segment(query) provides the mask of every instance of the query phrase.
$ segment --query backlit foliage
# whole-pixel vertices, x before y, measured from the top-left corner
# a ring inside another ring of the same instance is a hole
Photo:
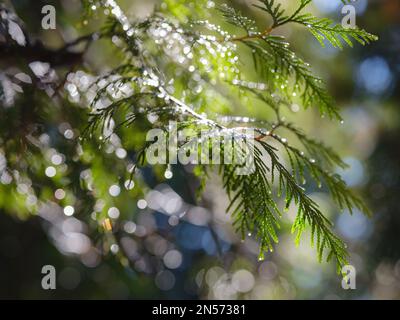
[[[194,171],[203,187],[210,171],[217,169],[222,178],[222,185],[229,197],[232,222],[242,238],[254,235],[260,243],[259,260],[264,259],[266,251],[272,251],[279,238],[280,218],[291,205],[296,205],[297,213],[292,229],[298,244],[304,231],[309,229],[320,260],[335,258],[338,268],[347,262],[346,245],[332,232],[332,224],[305,190],[306,177],[311,178],[318,186],[326,188],[340,209],[369,211],[334,170],[347,166],[332,148],[309,136],[294,123],[289,122],[281,116],[283,110],[299,103],[304,109],[314,107],[333,121],[341,121],[341,116],[322,79],[315,75],[310,65],[299,57],[285,38],[279,35],[279,28],[284,25],[301,25],[323,45],[329,44],[339,49],[357,42],[365,45],[377,38],[362,29],[347,29],[326,18],[319,18],[306,11],[312,0],[299,0],[295,12],[287,12],[277,0],[261,0],[255,5],[272,23],[265,29],[260,29],[254,21],[229,5],[218,5],[211,1],[191,1],[168,0],[157,6],[153,14],[142,21],[130,20],[114,0],[95,1],[85,0],[83,4],[86,12],[84,19],[102,21],[102,25],[92,34],[81,38],[55,54],[65,54],[65,60],[48,61],[53,68],[57,61],[63,65],[75,56],[67,48],[83,43],[87,45],[100,39],[110,42],[120,63],[111,70],[99,74],[81,65],[79,57],[69,64],[73,68],[63,81],[51,79],[51,69],[40,76],[40,91],[34,93],[36,81],[11,80],[2,73],[0,122],[8,131],[1,138],[0,156],[5,158],[0,191],[18,199],[12,204],[0,203],[21,215],[34,214],[49,201],[54,201],[54,190],[63,189],[66,195],[59,199],[62,206],[73,204],[84,216],[95,212],[94,219],[86,218],[94,229],[102,233],[109,231],[107,208],[132,206],[132,200],[144,195],[149,188],[138,172],[146,163],[143,152],[151,145],[145,141],[145,131],[154,128],[167,129],[173,119],[179,123],[178,131],[190,130],[189,139],[177,141],[179,146],[197,138],[201,130],[208,131],[211,138],[242,133],[244,127],[254,128],[258,135],[254,146],[256,171],[250,175],[235,175],[235,165],[225,164],[218,166],[198,164]],[[2,7],[1,30],[8,51],[24,53],[23,46],[8,34],[8,25],[20,21],[7,9]],[[237,104],[246,112],[245,98],[263,105],[270,112],[265,120],[234,115]],[[41,188],[47,178],[40,174],[48,168],[57,153],[55,146],[65,146],[69,153],[60,155],[64,166],[55,175],[48,169],[51,185]],[[242,52],[251,53],[255,69],[263,81],[253,82],[246,79],[243,68],[253,68],[241,62]],[[118,199],[109,194],[107,181],[119,180],[129,190]],[[54,104],[65,112],[64,116],[54,118],[43,106]],[[220,15],[230,27],[225,28],[213,23],[212,15]],[[41,102],[41,106],[24,111],[25,100]],[[57,126],[65,138],[46,134]],[[298,141],[288,141],[285,133],[291,133]],[[151,169],[160,174],[161,165]],[[19,94],[17,86],[23,87],[24,94]],[[16,192],[23,184],[26,192]],[[14,81],[14,92],[7,87]],[[118,226],[118,217],[114,214],[114,224]],[[26,205],[26,197],[32,201]],[[10,109],[7,104],[17,106]]]

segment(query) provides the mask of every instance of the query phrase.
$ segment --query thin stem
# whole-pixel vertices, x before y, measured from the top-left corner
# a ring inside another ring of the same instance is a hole
[[[264,138],[274,136],[274,132],[280,127],[283,125],[283,122],[278,122],[277,124],[273,125],[272,129],[266,133],[263,133],[254,139],[257,141],[262,141]]]
[[[250,35],[251,34],[248,34],[244,36],[236,37],[228,39],[219,39],[218,42],[223,42],[230,41],[232,42],[249,40],[254,39],[262,39],[270,34],[274,29],[275,28],[271,26],[263,31],[262,33]]]
[[[204,116],[199,114],[190,107],[180,100],[168,94],[164,88],[160,87],[159,90],[164,94],[179,107],[182,111],[182,112],[187,113],[201,121],[210,126],[219,128],[220,129],[225,129],[227,128],[218,123],[212,120],[211,120]]]
[[[99,34],[95,32],[96,33],[89,33],[91,34],[84,35],[70,42],[66,43],[63,47],[58,50],[61,51],[62,51],[79,44],[82,42],[87,42],[86,46],[91,42],[94,40],[98,39],[100,36]]]

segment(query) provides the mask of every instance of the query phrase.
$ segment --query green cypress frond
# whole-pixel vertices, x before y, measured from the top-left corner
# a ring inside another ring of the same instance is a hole
[[[271,185],[277,178],[278,186],[278,196],[285,195],[285,207],[288,208],[293,202],[298,208],[297,215],[292,227],[292,232],[296,234],[296,243],[299,243],[301,235],[306,229],[307,225],[311,227],[311,242],[316,245],[319,259],[322,260],[324,252],[327,251],[327,259],[334,257],[336,258],[338,269],[347,262],[347,252],[345,244],[331,231],[332,223],[326,219],[319,209],[317,204],[306,195],[305,191],[296,181],[292,175],[281,163],[277,154],[277,150],[265,142],[261,142],[256,148],[260,154],[266,153],[269,157],[271,161],[271,167],[267,168],[262,171],[257,168],[256,172],[263,172],[265,180],[269,179],[264,175],[268,172],[271,176]],[[251,197],[255,202],[248,206],[246,210],[263,205],[258,197]],[[251,196],[254,192],[257,180],[254,181],[253,188],[243,195],[246,196]],[[255,213],[243,210],[242,214],[248,216]],[[250,181],[254,178],[250,175]],[[260,252],[260,256],[264,255]]]
[[[343,47],[342,40],[351,47],[353,47],[352,39],[364,45],[368,44],[379,39],[378,37],[360,28],[346,28],[339,24],[335,25],[331,19],[325,18],[315,18],[312,14],[308,14],[299,15],[288,21],[301,24],[307,27],[307,30],[319,41],[322,46],[325,46],[324,40],[328,41],[334,47],[342,49]]]
[[[227,22],[243,30],[245,35],[234,36],[207,21],[179,25],[158,13],[144,22],[131,24],[136,31],[133,37],[128,36],[117,20],[109,19],[102,31],[104,36],[116,35],[125,41],[122,50],[130,53],[128,60],[105,76],[97,78],[98,92],[91,105],[92,111],[87,132],[92,134],[107,127],[111,118],[119,121],[115,127],[136,125],[139,118],[150,127],[166,128],[170,120],[179,120],[178,132],[189,128],[193,134],[177,146],[182,149],[189,144],[198,142],[201,129],[208,128],[210,135],[221,136],[240,133],[242,128],[229,127],[236,121],[241,122],[240,116],[228,119],[226,125],[208,117],[206,113],[198,113],[196,107],[168,93],[164,86],[168,82],[162,71],[178,64],[173,57],[166,56],[159,70],[158,55],[163,55],[165,48],[158,42],[154,51],[145,46],[151,41],[151,29],[162,27],[176,33],[192,56],[190,60],[191,70],[185,70],[185,65],[178,65],[179,73],[191,80],[194,65],[199,65],[196,71],[197,80],[209,85],[208,93],[217,91],[214,87],[217,80],[209,75],[215,70],[205,68],[195,56],[201,51],[203,56],[209,49],[213,52],[204,65],[210,64],[217,70],[234,70],[237,52],[233,42],[240,43],[251,50],[256,68],[265,80],[264,92],[252,86],[243,85],[240,74],[225,80],[227,84],[249,92],[274,110],[276,120],[264,121],[246,119],[243,123],[260,124],[270,130],[254,128],[260,135],[254,145],[254,173],[247,175],[237,175],[238,166],[226,163],[219,166],[224,188],[229,197],[230,203],[227,211],[231,212],[233,225],[243,239],[248,235],[254,235],[260,243],[259,259],[263,259],[266,251],[272,251],[277,242],[282,212],[278,205],[278,198],[284,198],[284,210],[295,204],[297,208],[297,215],[292,227],[298,245],[304,230],[311,229],[311,242],[316,248],[319,260],[335,258],[338,269],[347,262],[348,255],[345,244],[332,232],[332,224],[323,214],[301,185],[308,175],[320,186],[326,186],[336,204],[342,209],[358,208],[368,214],[368,208],[346,185],[343,179],[335,172],[335,168],[347,166],[333,149],[310,137],[299,128],[281,118],[281,106],[289,106],[300,98],[303,108],[317,106],[321,114],[327,114],[330,118],[341,119],[333,100],[321,79],[314,75],[310,66],[293,52],[284,38],[270,34],[276,28],[290,22],[305,25],[321,43],[326,40],[336,47],[342,47],[342,40],[352,45],[352,39],[364,44],[377,38],[361,29],[347,29],[334,25],[330,19],[320,19],[302,12],[312,0],[299,0],[299,4],[292,14],[288,14],[276,0],[261,0],[255,6],[270,15],[273,21],[271,27],[261,31],[256,27],[255,22],[229,6],[220,6],[219,11]],[[290,144],[275,132],[279,129],[291,131],[304,148],[306,153]],[[194,171],[200,182],[200,192],[205,186],[209,165],[198,165]],[[116,99],[109,90],[128,83],[132,90],[131,94]],[[234,142],[233,155],[244,155],[247,151]],[[290,164],[285,166],[279,155],[280,149],[285,150]],[[198,30],[199,26],[205,27],[206,31],[218,33],[217,37],[203,34]],[[105,97],[110,103],[99,110],[95,105]],[[157,114],[157,122],[149,123],[145,119],[147,114]],[[269,144],[269,139],[279,142],[282,148],[278,149]],[[217,59],[211,60],[218,50],[223,53]],[[206,101],[193,96],[190,102]],[[231,58],[226,58],[224,51],[230,51]],[[155,80],[156,84],[148,85],[148,79]],[[106,86],[100,87],[100,82],[105,82]],[[196,106],[203,111],[203,106]]]
[[[272,26],[261,32],[255,28],[255,23],[231,7],[223,7],[224,16],[229,23],[240,27],[246,31],[247,36],[233,37],[226,37],[226,40],[242,42],[252,50],[255,66],[267,80],[272,89],[278,89],[292,99],[291,95],[295,96],[300,93],[304,108],[317,104],[322,114],[326,113],[332,118],[341,119],[333,100],[327,91],[322,80],[314,75],[310,69],[310,66],[289,49],[289,45],[283,37],[271,36],[270,32],[278,27],[290,22],[299,23],[307,26],[309,31],[324,45],[324,39],[328,40],[333,46],[343,48],[341,40],[352,46],[352,39],[364,44],[376,41],[377,37],[359,28],[345,28],[340,25],[333,25],[332,21],[326,18],[320,19],[308,13],[302,14],[303,10],[312,0],[301,0],[299,6],[291,16],[285,15],[285,11],[281,8],[281,4],[274,0],[259,0],[261,4],[256,6],[271,15],[273,22]],[[293,86],[289,89],[291,82]]]
[[[260,0],[258,1],[262,4],[260,5],[255,4],[254,6],[266,12],[270,15],[273,20],[272,28],[273,27],[274,28],[279,26],[284,23],[284,21],[288,18],[285,14],[285,10],[281,8],[281,4],[276,2],[275,0]],[[310,0],[307,1],[310,2]]]
[[[260,253],[259,258],[262,259],[265,251],[273,251],[273,244],[278,242],[278,237],[276,231],[280,226],[277,218],[281,216],[281,212],[278,208],[271,191],[272,187],[267,178],[268,173],[271,170],[266,166],[262,157],[262,153],[259,149],[255,148],[255,157],[254,161],[255,169],[255,173],[248,175],[237,175],[235,171],[238,167],[234,165],[222,165],[221,168],[224,188],[225,188],[230,199],[230,204],[227,210],[232,213],[233,224],[244,240],[246,236],[254,233],[256,237],[260,242]]]
[[[251,19],[243,15],[232,7],[225,4],[223,4],[217,9],[220,11],[227,22],[246,31],[247,34],[249,35],[253,34],[257,32],[257,28],[255,22]]]
[[[293,99],[294,94],[298,94],[301,96],[304,108],[317,105],[321,114],[327,114],[332,118],[341,119],[333,100],[321,79],[317,77],[311,72],[309,64],[300,59],[295,53],[288,48],[288,45],[284,38],[275,36],[268,36],[259,41],[245,41],[246,45],[252,50],[256,67],[260,70],[263,75],[267,77],[267,82],[272,86],[286,95],[288,99]],[[290,82],[292,82],[292,86],[290,88]]]
[[[298,181],[304,181],[304,174],[306,170],[321,188],[323,181],[330,191],[332,198],[341,209],[348,209],[351,213],[354,207],[358,208],[366,214],[370,215],[370,212],[361,199],[356,196],[352,191],[347,188],[346,184],[339,175],[324,169],[320,165],[315,159],[306,157],[305,154],[298,149],[289,144],[286,140],[284,140],[274,133],[272,137],[283,145],[289,157],[291,166],[295,176],[299,176]]]
[[[295,180],[292,175],[280,162],[275,149],[265,142],[260,141],[260,144],[263,150],[265,150],[269,156],[271,161],[271,173],[273,178],[276,174],[279,182],[278,197],[281,193],[285,193],[286,203],[286,209],[293,203],[297,205],[298,209],[297,215],[292,227],[292,233],[296,232],[296,243],[298,244],[301,236],[308,224],[311,228],[311,240],[312,244],[316,244],[319,259],[322,260],[324,251],[328,249],[328,258],[335,257],[337,262],[338,270],[347,260],[347,252],[345,244],[331,231],[332,224],[328,219],[323,216],[316,203],[306,195],[305,191]]]
[[[363,45],[367,44],[378,39],[375,35],[371,34],[364,30],[359,28],[346,28],[339,24],[335,25],[331,19],[325,18],[318,18],[309,13],[302,13],[305,8],[313,1],[311,0],[300,0],[300,4],[293,14],[289,16],[284,15],[285,11],[281,8],[281,4],[273,0],[259,0],[263,5],[254,5],[258,8],[270,14],[273,20],[272,29],[283,25],[287,23],[298,23],[307,27],[308,29],[320,43],[324,47],[324,39],[331,43],[334,47],[343,48],[341,40],[342,40],[352,47],[353,45],[351,38],[355,40]],[[343,4],[350,2],[342,0]]]

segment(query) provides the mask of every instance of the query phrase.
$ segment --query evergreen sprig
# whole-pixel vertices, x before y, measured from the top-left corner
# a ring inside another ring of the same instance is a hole
[[[377,40],[376,36],[371,34],[364,30],[357,27],[353,28],[347,28],[339,24],[334,24],[332,20],[328,18],[318,18],[310,13],[303,13],[303,11],[313,0],[300,0],[300,4],[293,14],[289,15],[285,15],[285,10],[281,9],[281,4],[274,0],[258,0],[262,5],[254,5],[258,8],[269,13],[273,20],[272,28],[276,28],[288,23],[298,23],[306,26],[319,42],[324,46],[324,39],[331,43],[334,47],[343,48],[343,45],[341,39],[350,46],[353,46],[351,38],[364,45]],[[342,0],[343,3],[350,2]]]
[[[280,26],[290,23],[303,24],[322,44],[326,41],[341,49],[343,41],[351,46],[354,40],[364,45],[378,38],[359,28],[347,29],[325,18],[321,19],[304,12],[312,0],[299,0],[293,13],[288,13],[277,0],[261,0],[255,5],[272,18],[272,24],[264,30],[258,29],[256,23],[233,8],[225,5],[218,8],[224,20],[242,30],[242,34],[232,34],[206,20],[195,23],[189,18],[179,22],[161,9],[143,21],[130,21],[115,0],[98,2],[110,13],[97,36],[116,44],[121,57],[121,64],[106,74],[93,75],[94,81],[87,91],[95,90],[94,96],[88,97],[89,117],[83,137],[105,143],[110,139],[119,140],[117,132],[137,127],[145,129],[168,128],[170,120],[179,121],[178,134],[189,128],[191,134],[187,139],[179,141],[178,146],[180,150],[199,141],[200,132],[207,129],[211,138],[238,136],[244,139],[243,127],[252,127],[258,135],[254,140],[254,172],[247,175],[236,174],[237,165],[223,163],[219,167],[224,189],[229,195],[233,224],[243,239],[251,233],[260,241],[260,259],[264,258],[266,251],[272,251],[279,238],[280,219],[284,211],[293,206],[298,210],[292,229],[298,244],[304,231],[310,228],[312,244],[316,246],[319,259],[336,259],[338,269],[346,263],[348,254],[344,243],[332,232],[332,224],[321,212],[317,203],[312,200],[303,186],[307,177],[328,190],[339,208],[351,210],[356,207],[368,214],[368,208],[346,185],[343,179],[335,172],[338,167],[343,168],[347,166],[333,149],[310,137],[300,128],[282,118],[283,109],[299,102],[305,109],[314,106],[333,119],[341,119],[339,112],[323,81],[313,73],[311,66],[294,52],[285,38],[274,34]],[[236,96],[243,93],[273,110],[271,119],[253,119],[230,115],[233,105],[242,107],[242,101]],[[256,69],[262,79],[260,83],[247,82],[239,67],[238,61],[241,54],[238,43],[251,51]],[[200,164],[195,168],[203,190],[210,165]],[[139,149],[135,144],[132,151],[142,160],[144,152],[151,145],[142,140]],[[68,45],[63,49],[70,56],[73,66],[82,59],[82,53],[69,52]],[[239,156],[247,155],[249,150],[234,142],[233,154]],[[287,130],[295,136],[300,146],[290,143],[283,135]],[[83,0],[84,6],[89,12],[93,4],[93,0]],[[8,31],[2,26],[0,33],[7,40]],[[30,51],[13,43],[12,49]],[[224,124],[217,112],[224,113]],[[5,97],[0,85],[0,100]],[[200,145],[198,152],[210,145]],[[85,93],[75,88],[78,93],[84,97]],[[283,198],[284,208],[278,205]]]
[[[273,0],[264,0],[255,6],[268,13],[272,18],[273,22],[270,28],[260,32],[253,20],[231,7],[225,5],[218,8],[227,22],[245,31],[245,35],[236,36],[221,31],[219,27],[202,22],[192,24],[196,26],[206,26],[206,30],[214,30],[224,35],[222,39],[203,34],[197,30],[178,25],[159,15],[141,24],[136,24],[136,35],[133,40],[126,36],[124,31],[111,21],[105,33],[118,34],[126,41],[126,49],[136,55],[141,62],[140,73],[153,74],[159,83],[148,87],[144,76],[127,78],[136,92],[129,97],[114,102],[107,107],[93,114],[88,130],[96,130],[99,122],[104,123],[123,107],[136,115],[120,124],[132,125],[134,120],[141,114],[155,113],[162,116],[155,125],[165,127],[169,119],[179,119],[183,124],[181,129],[190,127],[195,134],[186,143],[198,142],[200,129],[205,127],[211,130],[219,130],[219,136],[242,130],[233,126],[229,130],[216,119],[211,119],[206,115],[197,113],[194,108],[168,93],[165,89],[165,76],[153,67],[157,62],[141,56],[141,43],[151,29],[157,26],[166,25],[175,30],[183,30],[179,33],[192,47],[205,45],[219,47],[221,43],[238,42],[242,43],[250,49],[253,55],[255,66],[265,80],[265,93],[247,85],[243,85],[241,80],[234,80],[239,88],[253,93],[254,97],[271,107],[276,116],[276,122],[269,122],[271,128],[256,127],[255,130],[260,134],[254,147],[254,160],[255,172],[249,175],[236,175],[237,166],[223,163],[220,167],[224,188],[231,199],[228,209],[232,214],[233,224],[244,240],[247,235],[255,234],[260,243],[260,253],[259,258],[263,260],[265,251],[272,251],[274,244],[278,242],[279,219],[283,214],[278,205],[277,198],[284,197],[286,210],[293,204],[297,207],[297,214],[292,230],[296,235],[296,243],[299,243],[302,233],[310,226],[312,244],[316,244],[319,260],[327,253],[327,260],[335,257],[338,268],[347,261],[347,252],[345,244],[331,231],[332,224],[322,213],[315,202],[308,195],[302,186],[308,174],[321,187],[326,185],[333,199],[341,209],[351,210],[355,207],[368,213],[368,209],[359,198],[350,191],[341,177],[332,171],[337,167],[347,167],[334,150],[311,138],[293,124],[281,119],[281,106],[290,106],[300,96],[304,108],[317,105],[322,114],[327,114],[332,118],[341,119],[338,111],[322,80],[314,75],[310,67],[291,50],[285,38],[270,34],[274,29],[290,22],[303,24],[321,41],[325,38],[335,46],[342,48],[340,38],[351,44],[350,37],[364,44],[377,38],[359,29],[345,29],[340,26],[332,26],[330,19],[320,19],[302,12],[311,0],[302,0],[293,14],[287,15],[281,4]],[[293,133],[305,149],[306,153],[288,143],[286,139],[275,133],[280,129],[286,129]],[[272,146],[271,141],[277,141],[286,152],[290,167],[286,168],[276,147]],[[122,70],[114,70],[112,74],[120,74],[121,78],[110,82],[107,86],[113,86],[124,80],[125,66]],[[200,165],[197,171],[203,187],[207,170],[206,166]],[[108,92],[107,87],[100,90],[92,105]],[[237,144],[234,152],[245,153]],[[240,116],[235,119],[240,123]],[[258,124],[269,124],[265,121]]]
[[[252,50],[254,61],[256,67],[266,79],[267,83],[291,100],[297,96],[297,94],[301,96],[303,108],[306,108],[314,106],[318,107],[322,115],[327,114],[331,118],[342,120],[333,99],[326,89],[323,80],[313,74],[308,63],[297,57],[295,53],[289,49],[287,42],[282,37],[272,36],[268,36],[258,41],[246,41],[246,45]]]
[[[278,237],[276,231],[280,225],[278,219],[282,214],[271,191],[275,180],[278,183],[277,196],[285,195],[285,208],[288,209],[292,203],[297,206],[297,215],[291,231],[296,234],[296,244],[299,244],[301,236],[307,225],[311,226],[311,243],[316,245],[319,260],[322,260],[326,250],[328,262],[332,257],[336,258],[338,270],[347,260],[347,253],[345,244],[331,231],[332,223],[325,218],[314,201],[306,195],[305,190],[294,180],[292,175],[281,162],[277,154],[278,150],[267,143],[260,141],[255,148],[255,173],[247,176],[239,176],[234,174],[235,166],[223,166],[223,175],[224,185],[231,199],[229,208],[232,213],[233,223],[244,239],[247,233],[250,235],[254,232],[261,245],[259,259],[263,260],[265,251],[273,251],[273,243],[278,243]],[[265,153],[271,162],[270,166],[265,165]]]
[[[289,22],[299,23],[307,27],[307,28],[320,43],[323,46],[325,46],[324,40],[328,41],[332,46],[338,48],[343,49],[342,39],[346,43],[351,47],[353,47],[352,39],[358,42],[363,45],[368,44],[373,41],[377,41],[377,37],[360,28],[345,28],[340,24],[334,25],[331,19],[325,18],[320,19],[320,18],[315,17],[311,14],[307,13],[293,17]]]

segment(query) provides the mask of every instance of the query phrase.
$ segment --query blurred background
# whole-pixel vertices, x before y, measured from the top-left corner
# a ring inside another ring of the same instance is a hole
[[[197,299],[400,299],[400,179],[400,0],[359,0],[354,2],[357,12],[357,25],[379,36],[380,40],[364,47],[358,45],[341,51],[328,46],[323,49],[313,37],[291,25],[276,32],[287,36],[295,51],[313,66],[317,74],[327,81],[329,89],[342,110],[344,124],[331,123],[310,111],[304,112],[294,109],[291,117],[312,136],[321,138],[343,155],[349,169],[340,171],[349,186],[360,190],[374,214],[370,219],[357,211],[352,215],[337,212],[324,191],[310,185],[309,192],[335,224],[335,229],[348,244],[351,257],[350,261],[357,269],[357,290],[343,290],[333,264],[319,264],[306,236],[297,249],[289,230],[295,214],[294,208],[285,216],[279,246],[261,262],[257,261],[258,243],[249,236],[243,243],[233,231],[229,217],[225,212],[228,202],[218,179],[210,179],[200,203],[194,195],[199,183],[189,169],[173,168],[165,173],[165,179],[148,168],[141,169],[140,174],[147,187],[134,186],[122,175],[114,174],[123,164],[117,161],[127,158],[126,151],[118,140],[105,153],[115,155],[116,160],[87,158],[81,161],[66,162],[65,155],[76,151],[76,129],[86,110],[76,105],[78,100],[71,84],[84,87],[88,77],[84,70],[74,70],[67,80],[70,97],[69,102],[45,112],[48,135],[40,135],[40,157],[34,153],[28,155],[33,161],[27,168],[37,165],[44,174],[40,184],[25,181],[22,174],[15,191],[9,191],[10,177],[2,171],[6,164],[0,148],[0,299],[36,299],[132,299],[136,298]],[[45,1],[11,0],[12,5],[29,30],[47,46],[57,48],[66,40],[99,28],[96,22],[78,20],[83,8],[77,0]],[[113,66],[119,61],[109,44],[100,42],[90,46],[83,63],[88,69],[101,70],[104,65]],[[121,218],[116,236],[119,242],[91,234],[95,217],[103,212],[113,219]],[[342,19],[340,0],[314,0],[312,9],[318,16],[328,16],[338,22]],[[150,14],[158,1],[117,1],[132,19]],[[42,6],[50,3],[57,7],[57,31],[45,31],[40,28]],[[55,265],[57,272],[57,290],[47,292],[40,287],[42,265]],[[256,19],[260,25],[267,25],[266,16],[253,8],[251,0],[236,0],[229,3]],[[82,184],[89,189],[92,183],[105,190],[107,197],[90,203],[85,192],[77,191]],[[29,192],[32,188],[52,198],[35,213],[36,197]],[[31,107],[29,90],[21,85],[25,91],[18,103]],[[61,174],[55,181],[47,182],[46,178],[54,177],[56,170],[70,173],[71,182]],[[0,61],[3,86],[6,81],[2,73],[10,73],[5,61]],[[15,104],[12,85],[8,93],[10,105]],[[216,14],[210,3],[210,16],[218,21]],[[10,125],[2,113],[1,127]],[[48,164],[37,164],[41,156],[48,160]],[[252,109],[248,113],[260,116],[260,111]],[[295,1],[281,1],[289,8]],[[189,0],[188,8],[196,9]],[[62,185],[70,185],[70,193]]]

